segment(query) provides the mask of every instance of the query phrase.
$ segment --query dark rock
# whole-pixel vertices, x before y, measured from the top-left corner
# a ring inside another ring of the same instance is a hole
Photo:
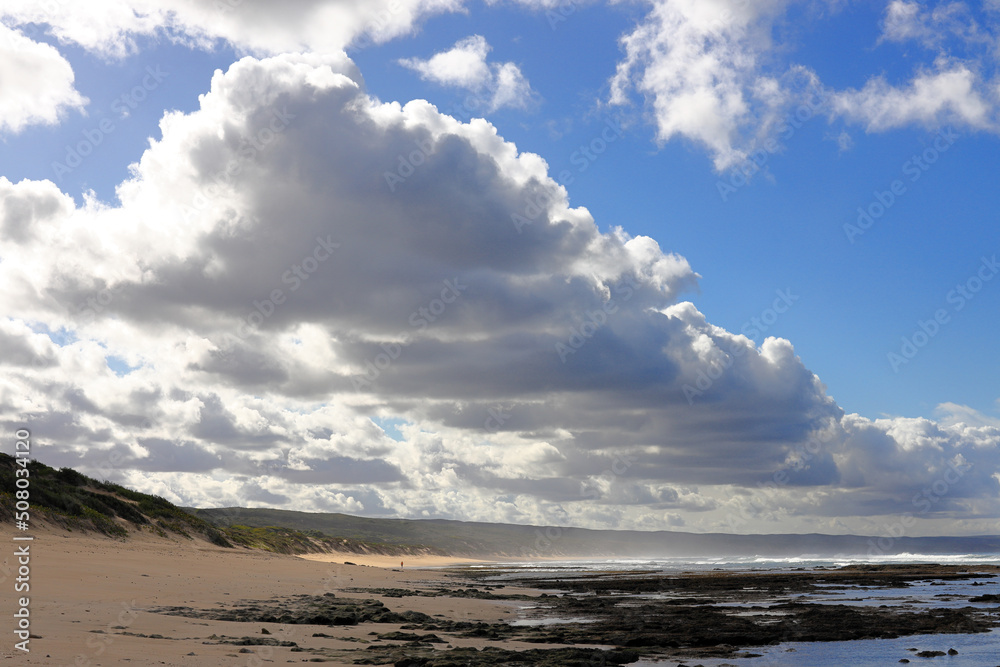
[[[331,620],[330,624],[335,625],[358,625],[358,619],[356,616],[352,616],[340,615],[341,616],[336,616]],[[317,624],[323,624],[321,623],[314,623]]]

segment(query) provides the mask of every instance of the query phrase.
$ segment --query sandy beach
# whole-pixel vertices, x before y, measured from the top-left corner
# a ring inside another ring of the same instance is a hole
[[[31,653],[19,652],[10,633],[0,652],[1,664],[89,667],[100,665],[236,665],[254,667],[267,663],[320,662],[331,665],[374,664],[513,664],[509,659],[549,666],[628,663],[647,655],[703,661],[707,665],[751,657],[747,649],[791,641],[823,642],[921,635],[934,648],[946,650],[959,639],[927,639],[928,635],[986,633],[999,624],[991,612],[997,601],[997,566],[889,565],[791,571],[711,571],[668,574],[652,571],[556,574],[552,578],[508,579],[504,585],[442,567],[483,561],[434,557],[403,559],[347,553],[293,556],[242,548],[222,548],[201,540],[134,532],[125,540],[48,528],[32,533],[30,583]],[[840,590],[847,599],[866,589],[905,590],[921,581],[912,596],[900,598],[895,607],[811,604]],[[16,565],[12,547],[3,558],[4,585],[13,590]],[[0,614],[11,620],[16,609],[13,595],[4,595]],[[16,546],[10,529],[4,525],[3,538]],[[534,652],[522,658],[507,652]]]
[[[352,626],[257,624],[205,620],[153,613],[149,609],[174,606],[209,609],[243,600],[279,600],[288,596],[334,594],[339,598],[379,598],[389,610],[412,610],[449,619],[497,621],[515,614],[514,606],[486,600],[438,597],[380,598],[370,594],[343,592],[347,588],[428,588],[444,582],[446,574],[417,567],[447,565],[461,559],[416,558],[403,570],[378,567],[384,559],[348,554],[325,555],[322,560],[243,549],[223,549],[203,541],[135,534],[126,541],[54,530],[36,531],[32,546],[30,604],[32,638],[28,655],[16,649],[8,631],[0,653],[5,664],[52,665],[257,665],[268,659],[277,663],[300,662],[304,655],[282,646],[240,646],[210,643],[213,637],[262,636],[265,628],[273,638],[307,648],[320,646],[353,649],[373,640],[370,632],[385,633],[400,629],[397,623],[365,623]],[[10,620],[15,609],[12,595],[4,594],[2,616]],[[482,646],[483,639],[448,639],[452,646]],[[11,545],[11,529],[4,525],[4,540]],[[8,566],[14,561],[10,549],[3,562]],[[326,659],[327,665],[353,664]],[[13,587],[10,575],[4,585]],[[314,632],[331,636],[314,638]]]

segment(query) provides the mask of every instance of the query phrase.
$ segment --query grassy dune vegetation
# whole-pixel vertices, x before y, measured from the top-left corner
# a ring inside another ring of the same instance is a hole
[[[70,468],[56,469],[37,461],[27,461],[30,514],[32,522],[43,520],[70,531],[94,532],[117,538],[126,538],[131,534],[143,531],[166,537],[171,534],[189,538],[200,536],[219,546],[231,548],[237,546],[290,554],[337,551],[393,555],[442,554],[440,550],[418,545],[385,544],[329,535],[317,530],[300,531],[293,528],[270,526],[248,526],[235,523],[218,527],[203,518],[174,505],[162,497],[138,492],[114,483],[96,480]],[[16,470],[22,467],[16,458],[0,452],[0,508],[3,523],[14,520]]]
[[[130,532],[143,530],[165,536],[168,532],[187,537],[199,535],[218,545],[228,547],[233,546],[220,531],[203,519],[195,517],[159,496],[140,493],[114,483],[98,481],[69,468],[56,469],[33,460],[27,463],[32,521],[42,519],[72,531],[96,532],[115,537],[127,537]],[[0,502],[4,521],[11,521],[14,509],[15,470],[21,466],[14,457],[0,453]]]

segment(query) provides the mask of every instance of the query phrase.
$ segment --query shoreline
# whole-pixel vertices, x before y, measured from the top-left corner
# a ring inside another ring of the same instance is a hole
[[[794,638],[769,622],[800,619],[820,641],[868,636],[903,636],[923,632],[984,631],[1000,624],[960,599],[933,620],[908,611],[813,605],[808,597],[838,584],[845,593],[896,585],[918,586],[929,577],[946,583],[973,581],[958,565],[879,565],[797,572],[705,570],[692,574],[628,571],[561,573],[490,580],[507,559],[494,561],[432,557],[388,561],[344,553],[291,556],[246,549],[224,549],[200,540],[135,534],[126,541],[55,530],[39,531],[33,544],[31,593],[32,651],[27,656],[5,643],[0,655],[19,659],[18,664],[243,665],[252,660],[282,662],[323,661],[331,665],[350,665],[361,656],[391,663],[404,658],[450,660],[460,664],[489,665],[518,651],[537,665],[586,665],[597,657],[605,664],[626,664],[640,657],[739,658],[761,645]],[[995,595],[1000,567],[973,564],[964,569],[981,572],[975,591]],[[13,614],[13,601],[6,595],[0,613]],[[754,617],[774,613],[767,624],[755,624]],[[1000,609],[1000,602],[984,606]]]

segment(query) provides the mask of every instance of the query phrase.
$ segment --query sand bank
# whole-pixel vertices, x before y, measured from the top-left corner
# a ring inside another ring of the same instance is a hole
[[[453,566],[481,564],[491,562],[477,559],[443,556],[389,556],[374,554],[362,554],[346,552],[331,552],[327,553],[299,555],[301,559],[323,563],[341,563],[348,562],[362,566],[396,569],[436,568]]]

